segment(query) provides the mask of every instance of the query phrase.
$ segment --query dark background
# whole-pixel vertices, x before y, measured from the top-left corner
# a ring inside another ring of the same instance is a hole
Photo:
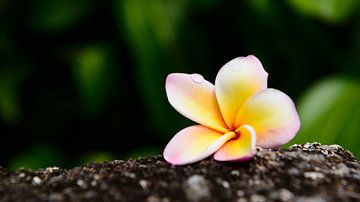
[[[359,157],[360,127],[360,86],[359,82],[360,50],[360,6],[357,0],[298,0],[268,1],[264,0],[240,1],[202,0],[198,1],[136,0],[115,0],[111,1],[91,0],[36,0],[20,1],[1,0],[0,8],[0,165],[15,168],[21,167],[36,168],[52,165],[69,167],[83,163],[159,154],[172,136],[179,130],[192,123],[173,110],[167,101],[164,86],[166,75],[172,72],[200,73],[212,83],[221,66],[235,57],[253,54],[260,59],[269,75],[269,87],[280,89],[292,97],[297,104],[302,123],[301,131],[291,144],[312,141],[341,144]]]

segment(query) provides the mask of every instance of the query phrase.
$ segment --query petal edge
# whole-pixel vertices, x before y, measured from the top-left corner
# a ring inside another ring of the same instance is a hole
[[[225,123],[223,119],[220,111],[218,105],[215,95],[214,85],[204,79],[201,75],[197,74],[173,73],[167,76],[166,81],[166,92],[169,102],[179,113],[188,118],[202,125],[206,126],[224,133],[228,131]]]
[[[215,84],[215,90],[217,102],[219,103],[219,107],[223,117],[227,125],[231,129],[235,129],[234,126],[236,116],[238,111],[248,98],[254,94],[259,91],[267,88],[267,78],[268,74],[264,69],[260,61],[253,55],[250,55],[246,57],[239,57],[234,59],[227,63],[221,68],[216,77]]]
[[[278,90],[269,88],[259,92],[250,98],[246,102],[239,112],[236,119],[236,125],[248,124],[254,127],[257,134],[257,145],[262,147],[269,148],[277,147],[287,143],[295,136],[300,127],[300,120],[295,105],[289,96]]]
[[[225,134],[219,133],[219,132],[205,127],[200,125],[194,125],[186,128],[180,131],[171,139],[167,145],[164,150],[163,155],[166,161],[174,165],[181,165],[193,163],[201,160],[208,157],[215,152],[225,143],[230,139],[236,135],[232,132]]]

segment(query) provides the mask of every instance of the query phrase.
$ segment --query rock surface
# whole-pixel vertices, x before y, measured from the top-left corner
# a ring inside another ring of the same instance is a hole
[[[336,145],[321,145],[317,143],[308,143],[304,145],[294,145],[287,149],[263,149],[259,148],[255,158],[247,163],[227,164],[221,163],[208,159],[195,164],[183,166],[172,166],[165,162],[161,156],[136,159],[127,161],[117,160],[107,163],[95,163],[71,169],[52,167],[36,171],[22,170],[10,171],[4,168],[0,168],[0,201],[136,201],[159,202],[182,201],[234,201],[238,202],[287,201],[303,202],[308,201],[318,202],[327,201],[360,201],[360,164],[351,153]]]

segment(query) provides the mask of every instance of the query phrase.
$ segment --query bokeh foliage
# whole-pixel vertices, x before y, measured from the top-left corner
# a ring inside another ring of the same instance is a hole
[[[44,0],[15,1],[3,0],[0,4],[0,133],[3,139],[0,149],[0,164],[13,168],[20,167],[36,168],[50,165],[71,166],[79,163],[108,161],[115,158],[126,158],[160,153],[167,142],[178,130],[192,123],[175,112],[167,102],[164,87],[165,76],[171,72],[195,72],[203,74],[207,80],[213,81],[219,68],[230,59],[241,55],[254,54],[259,57],[269,74],[269,86],[280,89],[290,95],[297,104],[302,123],[300,134],[289,144],[316,141],[328,144],[339,143],[360,157],[360,149],[357,145],[360,141],[360,77],[360,4],[355,0],[265,0],[237,1],[203,0],[199,1],[181,0],[115,0],[111,1],[89,0],[70,1]]]

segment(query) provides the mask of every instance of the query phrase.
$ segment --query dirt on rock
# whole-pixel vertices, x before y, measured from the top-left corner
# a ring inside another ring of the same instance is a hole
[[[124,160],[117,160],[107,163],[93,163],[71,169],[64,169],[56,167],[51,167],[37,171],[23,170],[11,171],[5,168],[0,168],[0,201],[134,201],[139,202],[144,201],[153,202],[188,201],[234,201],[238,202],[287,201],[303,202],[308,201],[318,202],[327,201],[360,201],[360,164],[351,153],[336,145],[321,145],[317,143],[308,143],[304,145],[294,145],[287,149],[258,149],[256,156],[251,161],[244,163],[223,163],[208,159],[194,164],[183,166],[173,166],[167,163],[161,156]]]

